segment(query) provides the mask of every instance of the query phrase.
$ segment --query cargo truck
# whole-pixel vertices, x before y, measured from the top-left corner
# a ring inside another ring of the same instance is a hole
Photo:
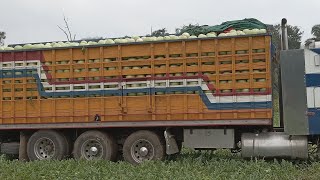
[[[145,42],[133,42],[109,44],[95,44],[87,46],[76,46],[0,51],[0,95],[0,136],[2,153],[19,154],[20,159],[38,160],[55,159],[59,160],[68,157],[79,159],[102,159],[114,161],[121,156],[130,163],[137,164],[147,160],[162,160],[167,155],[179,153],[182,146],[197,149],[211,149],[226,148],[241,151],[243,157],[287,157],[304,159],[308,157],[307,143],[316,143],[320,135],[319,102],[319,78],[320,70],[319,49],[307,50],[282,50],[281,55],[281,90],[280,94],[281,128],[273,128],[273,110],[274,56],[270,34],[262,34],[220,37],[206,37],[195,39],[182,39]]]

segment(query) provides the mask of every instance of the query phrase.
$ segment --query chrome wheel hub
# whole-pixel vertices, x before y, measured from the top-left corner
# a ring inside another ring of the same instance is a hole
[[[96,155],[98,152],[98,148],[96,147],[91,147],[89,152],[90,152],[91,155]]]
[[[131,147],[131,155],[134,160],[139,163],[144,162],[142,161],[152,160],[154,157],[154,152],[155,150],[153,145],[148,140],[142,139],[140,139],[133,143],[133,144]]]
[[[52,159],[55,153],[55,147],[54,143],[51,139],[44,137],[37,140],[34,146],[34,152],[37,158],[41,160],[44,159]]]
[[[146,156],[148,153],[148,149],[145,147],[141,147],[140,150],[140,152],[139,152],[141,156]]]
[[[102,159],[103,153],[103,145],[97,140],[95,139],[91,139],[84,142],[81,148],[81,152],[82,156],[83,157],[88,160]]]

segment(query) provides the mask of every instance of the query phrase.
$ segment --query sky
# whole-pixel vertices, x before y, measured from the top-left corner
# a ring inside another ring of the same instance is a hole
[[[67,16],[72,32],[76,35],[76,39],[91,37],[117,37],[139,35],[144,35],[150,33],[151,29],[167,28],[170,33],[174,33],[175,28],[192,23],[212,25],[220,24],[225,21],[242,19],[247,18],[255,18],[267,24],[275,24],[280,22],[283,17],[288,18],[288,24],[298,26],[304,31],[303,40],[312,37],[310,32],[313,25],[320,24],[320,19],[316,18],[316,14],[319,10],[320,4],[320,0],[223,0],[199,0],[195,1],[177,0],[1,0],[0,5],[0,30],[7,32],[6,44],[10,44],[40,42],[57,41],[66,40],[66,37],[57,25],[64,26],[63,15]]]

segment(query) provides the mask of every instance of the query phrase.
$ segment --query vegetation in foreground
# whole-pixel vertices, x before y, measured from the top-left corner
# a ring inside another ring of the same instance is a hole
[[[221,150],[212,152],[197,152],[185,150],[182,154],[174,160],[169,159],[165,161],[149,162],[143,164],[139,166],[134,166],[128,163],[121,161],[117,162],[97,161],[77,161],[72,159],[63,161],[50,161],[20,162],[16,160],[12,161],[2,157],[0,160],[0,179],[91,179],[154,179],[244,179],[320,179],[320,162],[312,161],[305,161],[301,162],[280,160],[244,160],[237,154],[232,154],[225,150]]]

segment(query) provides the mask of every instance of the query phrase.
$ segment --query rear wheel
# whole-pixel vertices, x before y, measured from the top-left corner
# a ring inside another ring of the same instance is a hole
[[[163,140],[156,133],[149,131],[145,130],[141,130],[131,134],[125,141],[124,143],[123,150],[123,155],[124,159],[132,164],[136,165],[141,163],[145,161],[154,160],[162,160],[165,156],[165,146]]]
[[[74,158],[79,159],[93,160],[97,160],[101,159],[113,161],[116,159],[117,153],[117,145],[114,139],[109,135],[107,133],[96,130],[91,130],[93,131],[89,131],[85,132],[79,136],[76,140],[74,144],[74,148],[73,152]]]
[[[30,160],[60,160],[65,158],[68,154],[69,145],[66,139],[63,134],[57,131],[51,130],[40,130],[36,132],[29,138],[29,140],[27,146],[27,153]]]

